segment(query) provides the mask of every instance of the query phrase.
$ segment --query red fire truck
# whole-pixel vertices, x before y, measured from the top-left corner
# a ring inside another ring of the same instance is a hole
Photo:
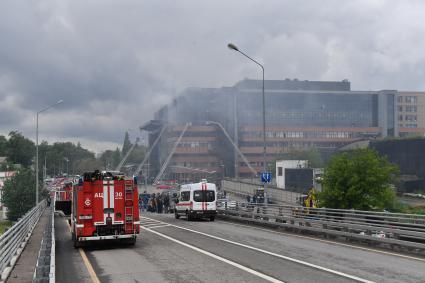
[[[71,214],[71,210],[72,190],[73,186],[71,181],[66,181],[61,187],[60,189],[55,191],[55,210],[58,211],[62,211],[65,215],[69,216]]]
[[[136,179],[128,178],[121,174],[114,172],[100,172],[97,170],[93,172],[85,173],[81,179],[74,185],[73,192],[72,214],[71,215],[72,237],[75,247],[81,246],[84,242],[100,240],[115,240],[131,244],[136,243],[136,235],[139,233],[140,225],[138,205],[138,192]]]

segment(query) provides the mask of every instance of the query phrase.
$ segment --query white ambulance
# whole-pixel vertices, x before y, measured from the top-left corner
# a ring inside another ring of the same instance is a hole
[[[208,218],[213,222],[217,213],[217,196],[216,185],[212,183],[207,183],[206,181],[202,181],[198,183],[185,184],[181,186],[180,191],[179,197],[176,201],[175,208],[175,218],[178,219],[182,216],[185,216],[188,221],[193,219],[200,218]]]

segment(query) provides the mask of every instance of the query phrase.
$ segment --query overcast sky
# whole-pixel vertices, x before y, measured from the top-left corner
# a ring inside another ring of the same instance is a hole
[[[227,48],[230,41],[265,65],[267,79],[295,78],[313,80],[350,80],[354,90],[396,89],[401,90],[425,90],[425,1],[371,1],[299,1],[250,1],[246,0],[176,1],[72,0],[66,1],[22,0],[1,0],[0,5],[0,135],[16,129],[32,139],[35,135],[35,117],[37,111],[61,99],[64,103],[40,115],[40,140],[78,142],[97,152],[120,145],[126,129],[135,129],[129,133],[133,139],[140,135],[137,128],[150,119],[155,111],[185,88],[190,86],[211,87],[231,86],[243,78],[260,78],[258,67]]]

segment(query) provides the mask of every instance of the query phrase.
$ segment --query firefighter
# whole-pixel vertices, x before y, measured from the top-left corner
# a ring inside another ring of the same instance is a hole
[[[164,211],[165,213],[169,213],[169,196],[167,192],[164,196],[163,204],[164,206]]]

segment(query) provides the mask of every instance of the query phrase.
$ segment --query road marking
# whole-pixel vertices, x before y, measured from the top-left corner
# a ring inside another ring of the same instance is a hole
[[[279,234],[285,235],[287,236],[313,240],[326,243],[349,247],[362,250],[368,251],[390,255],[403,258],[415,260],[423,262],[425,262],[425,259],[406,255],[396,253],[392,252],[383,251],[375,249],[358,246],[343,243],[327,240],[311,237],[299,235],[277,231],[246,225],[233,223],[234,222],[219,221],[215,221],[218,223],[226,223],[230,225],[238,226],[253,229]]]
[[[303,265],[316,269],[327,272],[347,278],[366,283],[373,283],[374,281],[369,280],[358,277],[334,270],[317,265],[293,258],[285,256],[271,252],[254,247],[243,244],[212,235],[198,231],[183,227],[172,224],[170,226],[174,227],[194,233],[209,237],[218,240],[242,247],[260,252],[266,254],[270,255]]]
[[[188,244],[184,242],[178,240],[161,233],[150,229],[151,228],[140,227],[143,229],[150,232],[165,238],[169,240],[189,248],[203,254],[211,257],[218,260],[226,263],[233,266],[259,277],[270,282],[277,283],[286,283],[277,279],[267,275],[254,270],[242,265],[212,253],[207,251]]]
[[[93,282],[96,283],[100,283],[100,281],[97,276],[93,268],[84,251],[82,248],[79,248],[79,252],[88,271]]]
[[[150,227],[143,226],[146,228],[152,229],[153,228],[158,228],[167,227],[171,225],[169,224],[164,224],[160,225],[148,226]]]
[[[88,271],[91,279],[94,283],[100,283],[100,281],[97,276],[93,268],[84,251],[82,248],[78,248],[79,252]],[[64,219],[65,222],[68,227],[70,232],[72,233],[72,229],[67,220]]]

